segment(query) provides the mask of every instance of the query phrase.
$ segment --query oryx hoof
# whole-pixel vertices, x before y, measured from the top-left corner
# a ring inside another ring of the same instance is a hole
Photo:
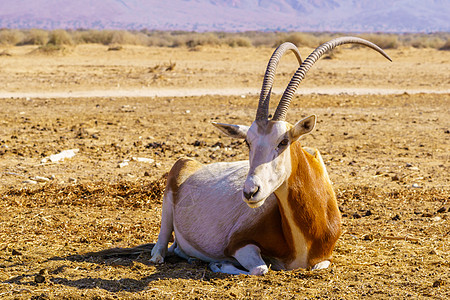
[[[268,272],[268,267],[266,265],[263,265],[256,267],[250,270],[250,275],[254,275],[259,276],[263,275]]]
[[[151,257],[150,262],[154,263],[155,264],[160,264],[164,263],[164,257],[162,256],[158,253],[155,254]]]
[[[327,260],[326,260],[324,261],[323,261],[319,263],[318,263],[311,268],[311,270],[319,270],[328,268],[331,264],[331,262]]]
[[[222,269],[222,264],[220,263],[215,262],[211,262],[209,265],[210,270],[217,273],[218,272],[222,272],[221,267]]]

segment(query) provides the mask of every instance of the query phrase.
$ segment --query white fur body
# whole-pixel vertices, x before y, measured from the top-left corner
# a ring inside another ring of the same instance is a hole
[[[264,205],[256,208],[250,208],[242,199],[242,187],[248,173],[249,165],[248,160],[229,163],[217,163],[208,165],[193,174],[182,184],[179,191],[182,196],[177,205],[173,206],[173,221],[176,240],[179,247],[189,256],[196,257],[209,262],[220,261],[234,261],[232,257],[227,257],[224,253],[225,248],[229,245],[234,233],[260,222],[261,218],[265,216],[265,212],[278,206],[274,193],[266,199]],[[167,200],[171,198],[170,191]],[[287,266],[281,266],[284,270]]]

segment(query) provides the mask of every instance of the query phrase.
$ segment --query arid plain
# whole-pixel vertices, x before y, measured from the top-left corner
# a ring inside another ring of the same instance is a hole
[[[247,159],[246,144],[221,135],[209,122],[250,124],[255,116],[259,90],[268,60],[274,49],[227,47],[167,48],[128,46],[114,52],[102,45],[78,45],[61,51],[44,53],[31,46],[0,48],[0,269],[0,299],[130,299],[154,298],[175,299],[235,298],[240,299],[370,298],[383,299],[425,298],[444,299],[450,298],[450,187],[449,183],[450,157],[450,51],[408,48],[388,50],[392,63],[373,51],[361,48],[343,47],[316,63],[298,90],[287,117],[292,123],[310,114],[318,115],[317,130],[302,139],[302,145],[316,147],[321,151],[335,188],[343,218],[343,233],[336,246],[333,265],[327,270],[272,271],[261,277],[224,275],[211,272],[203,262],[191,264],[172,256],[164,265],[150,265],[148,252],[122,257],[85,254],[115,247],[129,247],[157,242],[165,175],[176,160],[184,156],[194,157],[204,163]],[[275,82],[272,108],[298,65],[290,53],[280,63]],[[79,149],[74,157],[57,162],[41,162],[45,158],[67,149]],[[313,50],[301,47],[303,59]]]

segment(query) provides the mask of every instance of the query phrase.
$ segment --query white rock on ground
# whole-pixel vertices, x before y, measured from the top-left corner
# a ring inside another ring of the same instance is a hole
[[[41,163],[45,163],[49,161],[52,162],[57,162],[65,159],[74,157],[79,150],[80,149],[71,149],[67,150],[64,150],[61,152],[60,153],[51,155],[42,159],[41,162]]]
[[[35,177],[30,177],[31,180],[38,182],[46,182],[50,181],[50,179],[42,176],[33,176]]]
[[[138,162],[153,163],[154,161],[154,159],[141,157],[132,157],[132,160]]]

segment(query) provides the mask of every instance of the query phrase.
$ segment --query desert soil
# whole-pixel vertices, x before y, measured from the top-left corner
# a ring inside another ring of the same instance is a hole
[[[315,92],[295,96],[287,118],[292,123],[310,114],[318,115],[318,124],[313,133],[303,138],[302,144],[320,149],[334,185],[343,219],[343,233],[336,246],[332,266],[326,270],[270,271],[262,277],[225,275],[211,272],[204,262],[190,263],[172,256],[162,265],[150,264],[148,250],[157,238],[166,173],[179,157],[190,156],[204,163],[247,159],[246,144],[222,135],[211,125],[211,121],[239,124],[251,124],[259,97],[254,93],[260,86],[267,62],[273,49],[231,48],[164,49],[126,46],[120,51],[108,51],[106,46],[84,45],[54,53],[41,53],[34,47],[0,48],[0,172],[0,295],[2,299],[124,299],[162,298],[167,299],[243,298],[266,299],[354,298],[403,299],[407,297],[445,299],[450,298],[450,189],[449,182],[450,116],[450,52],[425,49],[399,49],[386,51],[395,60],[391,64],[378,54],[366,49],[346,47],[315,64],[300,87]],[[288,55],[280,64],[275,84],[275,91],[281,91],[297,66],[293,55]],[[143,253],[126,256],[98,255],[99,251],[117,247],[131,247],[150,243]],[[78,149],[75,156],[58,162],[43,159],[67,149]],[[313,49],[301,48],[304,58]],[[354,88],[371,93],[349,93]],[[156,97],[162,89],[168,93]]]

